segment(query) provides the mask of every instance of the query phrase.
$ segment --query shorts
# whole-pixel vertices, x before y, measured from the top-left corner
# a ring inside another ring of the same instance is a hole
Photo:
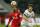
[[[12,24],[11,27],[20,27],[21,25],[21,23],[17,24],[16,22],[16,24]]]

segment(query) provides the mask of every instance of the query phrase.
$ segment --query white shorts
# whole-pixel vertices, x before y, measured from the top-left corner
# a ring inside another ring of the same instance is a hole
[[[33,26],[33,24],[29,22],[24,19],[23,18],[21,25],[24,26]]]

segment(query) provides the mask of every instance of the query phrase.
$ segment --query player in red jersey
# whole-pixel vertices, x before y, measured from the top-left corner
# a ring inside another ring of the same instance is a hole
[[[12,22],[11,27],[20,27],[20,22],[21,24],[22,18],[21,13],[17,11],[16,5],[13,6],[13,11],[10,15],[8,23],[6,27],[8,27],[8,26],[12,19]]]

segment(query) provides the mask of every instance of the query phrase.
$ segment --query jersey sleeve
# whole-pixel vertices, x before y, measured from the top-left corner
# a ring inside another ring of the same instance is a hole
[[[8,24],[6,25],[9,25],[12,19],[12,14],[10,14]]]
[[[27,18],[27,11],[25,11],[23,15],[24,17],[24,14]]]
[[[22,14],[21,13],[19,14],[20,22],[22,21]]]

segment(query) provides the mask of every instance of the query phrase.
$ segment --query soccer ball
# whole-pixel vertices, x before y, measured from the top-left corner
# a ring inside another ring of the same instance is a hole
[[[16,1],[12,1],[11,4],[12,6],[17,4]]]

